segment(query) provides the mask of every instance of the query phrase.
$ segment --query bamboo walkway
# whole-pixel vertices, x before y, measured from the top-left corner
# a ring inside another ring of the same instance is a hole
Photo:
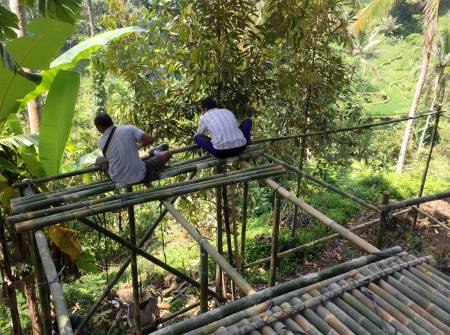
[[[358,335],[415,334],[450,334],[450,277],[438,271],[428,264],[433,261],[430,256],[417,258],[395,248],[381,255],[388,258],[376,261],[365,256],[318,274],[311,274],[260,292],[209,312],[161,329],[151,334],[158,335],[175,335],[179,334],[198,335],[202,334],[231,335],[240,335],[244,334],[261,335],[283,334],[287,335],[304,334],[354,334]],[[354,268],[363,261],[366,265]]]

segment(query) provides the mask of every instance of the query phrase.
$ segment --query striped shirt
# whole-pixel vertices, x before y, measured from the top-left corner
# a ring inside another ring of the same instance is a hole
[[[216,150],[223,150],[241,147],[246,145],[246,140],[242,132],[239,127],[239,123],[234,114],[231,110],[214,108],[209,110],[201,116],[199,126],[196,134],[202,134],[207,130],[213,146]]]

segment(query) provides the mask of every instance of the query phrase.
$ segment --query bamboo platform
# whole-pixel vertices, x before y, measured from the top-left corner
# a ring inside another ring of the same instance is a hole
[[[412,334],[450,334],[450,277],[433,268],[429,263],[433,261],[430,256],[417,258],[395,248],[381,255],[387,258],[375,261],[374,256],[370,259],[366,256],[316,274],[307,275],[286,283],[258,292],[254,295],[236,301],[228,305],[161,329],[151,334],[158,335],[169,335],[186,334],[190,335],[209,334],[223,335],[262,334],[355,334],[359,335]],[[362,262],[364,266],[356,267]]]

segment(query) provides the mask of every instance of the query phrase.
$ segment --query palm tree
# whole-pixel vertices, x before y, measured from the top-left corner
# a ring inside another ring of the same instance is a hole
[[[421,0],[424,25],[423,30],[424,39],[421,69],[416,86],[414,97],[410,108],[409,117],[415,117],[427,74],[432,46],[433,40],[437,29],[438,13],[440,0]],[[355,21],[351,26],[351,30],[357,33],[375,21],[385,16],[391,11],[397,0],[373,0],[358,13]],[[398,160],[396,170],[398,172],[402,172],[406,153],[410,137],[413,124],[413,119],[407,121],[404,132]]]

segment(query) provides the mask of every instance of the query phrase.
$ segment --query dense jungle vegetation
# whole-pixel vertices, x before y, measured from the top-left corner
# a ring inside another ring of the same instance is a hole
[[[167,142],[173,148],[191,144],[200,115],[199,100],[209,95],[241,118],[254,112],[254,138],[259,138],[337,128],[407,116],[413,103],[427,45],[429,49],[429,62],[415,113],[422,114],[440,107],[445,111],[449,108],[448,87],[450,60],[450,2],[410,0],[384,1],[396,4],[380,18],[373,12],[357,33],[354,28],[355,14],[371,1],[324,0],[306,1],[284,0],[166,0],[162,1],[140,0],[37,0],[0,0],[0,174],[0,203],[2,216],[8,215],[10,199],[20,195],[11,185],[22,178],[40,177],[89,167],[101,153],[96,147],[98,133],[92,123],[97,112],[108,112],[118,124],[132,124],[154,134],[157,142]],[[264,149],[291,164],[299,166],[315,176],[374,203],[379,203],[384,191],[389,191],[391,200],[416,197],[430,144],[433,120],[421,118],[414,121],[404,163],[399,170],[399,156],[406,122],[374,128],[263,144]],[[76,222],[71,222],[48,232],[58,269],[65,267],[61,277],[68,309],[84,316],[127,255],[126,249]],[[246,251],[246,263],[269,256],[274,195],[272,190],[252,181],[250,187]],[[196,275],[199,262],[199,246],[168,216],[156,230],[148,252],[178,269]],[[276,180],[339,223],[345,225],[349,219],[364,212],[362,206],[303,179],[297,189],[297,176],[290,174]],[[280,250],[286,250],[330,234],[329,228],[285,203],[282,209]],[[444,113],[441,118],[424,194],[450,190],[450,115]],[[214,245],[216,224],[214,191],[210,190],[180,198],[176,206]],[[139,277],[142,285],[160,293],[168,273],[139,258]],[[319,247],[283,259],[279,268],[284,277],[294,276]],[[154,202],[137,207],[136,215],[138,235],[160,214],[161,206]],[[105,226],[124,237],[129,236],[125,212],[114,212],[98,218]],[[105,177],[95,173],[48,184],[49,189],[88,183]],[[268,267],[261,266],[245,271],[245,277],[255,285],[267,284]],[[110,328],[108,308],[93,318],[93,334],[106,334]],[[24,295],[18,294],[21,322],[26,334],[31,334],[30,313]],[[0,334],[12,333],[9,312],[4,301],[0,298]],[[436,28],[423,13],[421,2],[436,3]],[[236,221],[241,222],[242,184],[230,188],[237,206]],[[184,307],[190,298],[188,292],[170,305],[170,312]],[[17,261],[14,268],[18,276],[28,274],[31,266]],[[129,268],[117,284],[117,288],[130,287]],[[110,334],[125,334],[126,325],[119,325]],[[193,157],[190,153],[178,155],[176,160]],[[414,247],[414,236],[404,236],[409,242]],[[210,273],[213,278],[214,265],[210,259]],[[426,29],[434,29],[433,39]]]

